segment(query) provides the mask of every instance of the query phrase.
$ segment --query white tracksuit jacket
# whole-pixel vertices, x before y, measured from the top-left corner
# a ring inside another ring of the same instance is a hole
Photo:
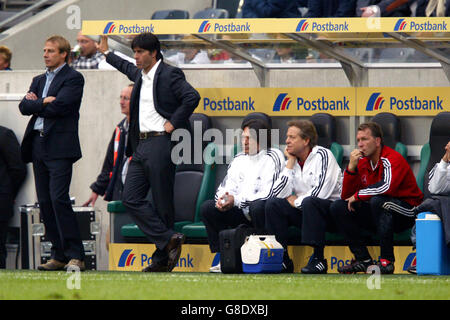
[[[435,165],[432,169],[429,174],[429,183],[428,187],[431,194],[450,194],[450,164],[442,160]]]
[[[315,146],[307,158],[302,169],[297,161],[292,169],[284,168],[274,189],[277,193],[277,198],[286,198],[293,194],[299,196],[295,201],[296,208],[301,208],[303,199],[309,196],[313,196],[324,199],[335,200],[340,199],[342,184],[342,172],[333,155],[330,150],[320,146]]]
[[[285,159],[283,153],[278,149],[273,148],[261,151],[255,155],[249,155],[242,152],[236,155],[228,167],[227,174],[216,193],[215,199],[216,201],[227,192],[234,197],[234,205],[242,210],[247,214],[250,202],[258,200],[267,200],[268,198],[277,196],[274,186],[282,170],[285,166]]]

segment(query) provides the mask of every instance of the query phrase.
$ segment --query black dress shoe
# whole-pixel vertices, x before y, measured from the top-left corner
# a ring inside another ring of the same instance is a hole
[[[186,237],[184,234],[180,233],[175,233],[171,238],[165,249],[168,254],[168,263],[167,267],[169,272],[171,272],[176,265],[181,254],[181,249]]]
[[[151,263],[151,264],[143,269],[142,272],[168,272],[168,267],[157,263]]]

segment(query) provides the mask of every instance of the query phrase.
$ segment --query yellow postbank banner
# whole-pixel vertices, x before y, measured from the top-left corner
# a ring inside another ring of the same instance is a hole
[[[115,243],[111,243],[109,247],[109,270],[114,271],[140,271],[151,263],[151,257],[155,249],[155,244]],[[214,265],[219,261],[219,257],[211,253],[208,245],[204,245],[185,244],[183,246],[179,261],[173,271],[178,272],[209,272],[209,268]],[[338,273],[337,268],[350,263],[353,256],[348,247],[344,246],[325,246],[324,255],[328,262],[328,273]],[[394,253],[396,258],[395,265],[395,273],[407,273],[406,269],[416,257],[410,246],[394,246]],[[289,255],[293,261],[295,266],[294,271],[299,273],[301,268],[307,264],[310,257],[313,253],[312,247],[307,246],[288,246]],[[367,247],[373,259],[377,260],[380,253],[379,247]]]
[[[111,243],[109,247],[109,270],[122,271],[140,271],[151,263],[151,257],[156,248],[154,244],[113,243]],[[180,257],[174,271],[185,272],[199,272],[208,271],[214,258],[214,254],[211,253],[208,246],[204,245],[183,245]]]
[[[335,116],[352,116],[356,114],[356,93],[355,88],[346,87],[342,88],[336,88],[331,88],[197,88],[201,96],[201,99],[195,112],[201,113],[211,116],[241,117],[253,112],[263,112],[271,116],[310,116],[316,113],[322,112],[331,114]]]
[[[317,87],[315,88],[198,88],[201,98],[198,106],[195,111],[209,116],[242,117],[252,112],[262,112],[272,116],[310,116],[316,113],[326,113],[336,116],[373,116],[381,112],[388,112],[400,116],[434,116],[443,111],[450,111],[450,87],[344,87],[340,88],[332,87]]]
[[[82,24],[82,32],[87,35],[130,35],[145,32],[151,32],[155,34],[217,34],[244,33],[248,34],[255,33],[353,33],[362,32],[366,33],[379,32],[432,32],[446,33],[450,31],[450,17],[436,17],[428,18],[424,17],[406,18],[381,18],[302,18],[276,19],[272,18],[264,19],[186,19],[164,20],[84,20]]]
[[[357,116],[373,116],[380,112],[387,112],[395,114],[399,116],[433,116],[441,112],[450,111],[450,87],[406,87],[398,88],[394,87],[382,88],[364,88],[357,88]]]

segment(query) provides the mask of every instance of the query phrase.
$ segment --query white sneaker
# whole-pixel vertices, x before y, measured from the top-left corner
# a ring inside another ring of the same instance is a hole
[[[209,270],[210,273],[221,273],[221,269],[220,262],[216,265],[211,267]]]

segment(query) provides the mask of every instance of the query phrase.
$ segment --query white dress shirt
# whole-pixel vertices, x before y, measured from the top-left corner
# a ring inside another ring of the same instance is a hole
[[[159,131],[165,131],[164,125],[167,120],[163,117],[156,111],[154,103],[153,90],[153,86],[155,74],[158,67],[162,60],[158,60],[158,61],[151,69],[147,74],[142,70],[142,84],[140,92],[139,111],[139,120],[140,132]]]

